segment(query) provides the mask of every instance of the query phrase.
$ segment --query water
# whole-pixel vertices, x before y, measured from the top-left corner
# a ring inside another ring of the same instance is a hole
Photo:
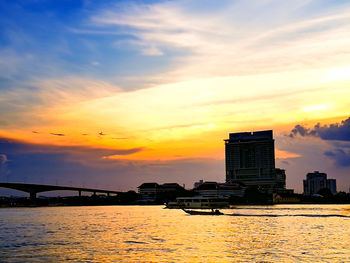
[[[94,207],[60,207],[0,209],[0,262],[62,262],[66,261],[85,262],[350,262],[350,205],[277,205],[275,206],[252,206],[222,211],[229,215],[218,216],[186,215],[183,211],[163,209],[159,206],[116,206]]]

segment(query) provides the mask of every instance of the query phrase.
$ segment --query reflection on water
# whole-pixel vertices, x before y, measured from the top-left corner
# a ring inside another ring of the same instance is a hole
[[[179,210],[164,209],[160,206],[61,207],[29,208],[0,209],[0,262],[59,262],[71,260],[79,262],[147,262],[161,261],[182,262],[291,262],[350,262],[350,206],[342,205],[281,205],[277,206],[238,207],[231,210],[221,210],[226,214],[222,216],[190,216]]]

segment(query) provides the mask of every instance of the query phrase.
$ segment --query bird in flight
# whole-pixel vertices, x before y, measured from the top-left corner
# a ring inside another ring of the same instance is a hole
[[[65,136],[65,134],[61,133],[50,133],[51,135],[60,136]]]

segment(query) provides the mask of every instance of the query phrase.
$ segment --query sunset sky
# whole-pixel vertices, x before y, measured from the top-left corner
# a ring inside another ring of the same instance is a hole
[[[255,1],[99,1],[4,0],[0,2],[0,181],[68,185],[123,190],[135,189],[143,182],[177,182],[191,188],[198,179],[225,182],[224,141],[230,133],[272,129],[274,133],[277,167],[286,169],[287,187],[302,193],[302,181],[308,172],[318,170],[337,180],[337,190],[350,191],[350,1],[305,0],[285,1],[261,0]]]

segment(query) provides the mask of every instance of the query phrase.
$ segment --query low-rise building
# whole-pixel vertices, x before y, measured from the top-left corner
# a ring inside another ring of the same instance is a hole
[[[147,201],[151,202],[156,200],[159,192],[159,184],[154,182],[150,183],[144,183],[138,187],[138,193],[141,195],[142,201]]]
[[[183,187],[176,183],[165,183],[161,185],[157,184],[159,183],[151,182],[153,183],[144,183],[138,187],[138,192],[141,196],[142,200],[141,201],[149,202],[153,202],[157,200],[160,196],[162,193],[177,192],[183,191],[184,189]]]
[[[165,183],[159,186],[160,193],[161,192],[165,192],[176,191],[180,191],[184,189],[185,188],[181,186],[177,183]]]
[[[196,188],[194,189],[200,196],[214,198],[227,198],[231,196],[236,196],[243,197],[245,192],[246,187],[241,184],[237,183],[226,183],[208,182],[204,182]]]
[[[273,193],[273,202],[274,204],[283,203],[283,204],[288,203],[298,203],[300,202],[300,198],[299,196],[295,194],[279,193]]]
[[[196,188],[202,184],[203,184],[203,180],[202,179],[200,180],[199,181],[194,183],[194,188]]]

